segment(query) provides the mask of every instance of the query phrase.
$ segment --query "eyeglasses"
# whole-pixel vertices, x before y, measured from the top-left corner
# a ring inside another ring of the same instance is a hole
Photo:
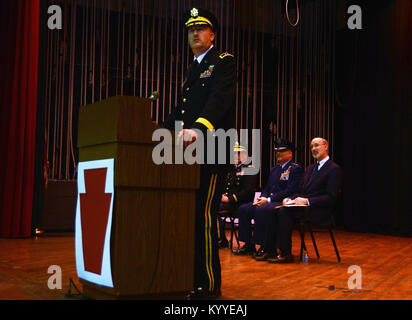
[[[325,145],[325,143],[320,143],[322,144],[314,143],[316,144],[311,144],[310,147],[311,149],[315,147],[317,147],[321,145]]]

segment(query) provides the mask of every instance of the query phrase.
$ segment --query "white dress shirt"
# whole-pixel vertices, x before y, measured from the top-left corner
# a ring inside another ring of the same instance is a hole
[[[327,157],[320,161],[319,163],[318,172],[324,164],[329,160],[329,156],[327,156]]]
[[[194,57],[194,60],[197,60],[199,64],[200,64],[207,53],[213,48],[213,43],[206,51],[197,57]]]

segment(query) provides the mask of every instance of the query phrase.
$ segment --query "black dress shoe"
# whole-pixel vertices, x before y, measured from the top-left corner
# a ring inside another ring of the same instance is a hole
[[[232,253],[236,255],[253,255],[255,253],[255,249],[251,246],[247,244],[237,250],[233,250]]]
[[[291,263],[295,260],[294,259],[293,255],[289,254],[290,255],[279,255],[275,258],[266,260],[270,263],[276,263],[280,264]]]
[[[258,259],[256,258],[263,256],[265,253],[262,247],[260,248],[259,248],[257,252],[256,252],[251,256],[255,259]]]
[[[228,248],[229,246],[229,241],[228,243],[227,239],[221,239],[223,240],[219,240],[218,243],[218,248]]]
[[[187,295],[186,294],[185,300],[212,300],[216,299],[221,296],[221,292],[220,289],[214,289],[213,291],[207,290],[201,287],[199,287],[192,291]]]
[[[276,254],[266,253],[266,251],[263,255],[256,257],[256,261],[267,261],[268,259],[272,259],[277,258],[277,255]]]

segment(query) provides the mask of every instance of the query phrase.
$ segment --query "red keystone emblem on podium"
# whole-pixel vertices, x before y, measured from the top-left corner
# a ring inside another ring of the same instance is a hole
[[[97,274],[101,274],[104,244],[112,195],[112,193],[105,193],[106,178],[107,172],[107,168],[89,169],[84,171],[85,188],[86,192],[80,195],[80,201],[81,223],[83,248],[84,266],[85,270]]]

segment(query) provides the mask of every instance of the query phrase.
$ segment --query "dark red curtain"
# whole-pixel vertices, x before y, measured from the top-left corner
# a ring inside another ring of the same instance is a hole
[[[39,0],[14,0],[12,1],[1,1],[0,7],[1,15],[1,27],[2,47],[0,55],[1,70],[0,107],[0,146],[1,150],[0,163],[0,237],[31,237],[31,228],[34,186],[36,127],[37,90],[39,38]]]

